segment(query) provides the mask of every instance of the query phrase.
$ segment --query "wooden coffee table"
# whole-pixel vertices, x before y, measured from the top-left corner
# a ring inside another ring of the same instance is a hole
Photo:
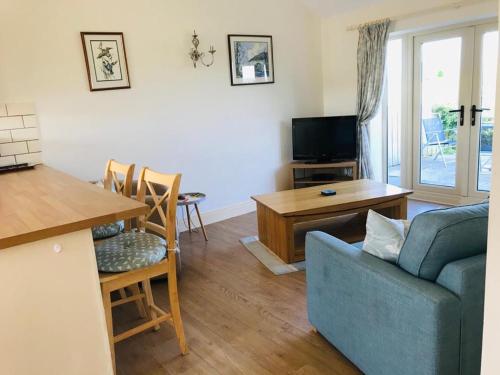
[[[329,185],[325,185],[297,190],[293,190],[252,197],[257,203],[258,228],[260,241],[287,263],[297,262],[305,259],[303,240],[305,232],[312,230],[321,230],[324,222],[328,220],[337,223],[336,236],[351,243],[363,240],[365,234],[366,216],[368,210],[372,209],[394,219],[407,219],[407,197],[412,191],[370,180],[357,180]],[[332,189],[337,191],[337,196],[325,197],[320,194],[324,189]],[[297,238],[297,232],[302,232],[302,238]],[[300,241],[303,246],[297,246]]]

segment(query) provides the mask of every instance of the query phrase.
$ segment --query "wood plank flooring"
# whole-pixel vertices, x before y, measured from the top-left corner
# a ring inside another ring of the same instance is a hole
[[[275,276],[239,244],[239,238],[257,234],[257,216],[253,213],[207,226],[209,241],[205,242],[202,233],[181,234],[182,276],[179,280],[181,307],[190,353],[183,358],[180,354],[173,330],[164,324],[159,332],[147,332],[116,344],[117,373],[126,375],[147,374],[335,374],[339,375],[360,374],[359,370],[322,337],[312,331],[307,319],[305,273],[299,272],[282,276]],[[114,309],[115,331],[120,332],[138,321],[134,304]],[[168,308],[166,282],[153,282],[153,290],[158,306]],[[409,217],[439,206],[432,204],[410,201]]]

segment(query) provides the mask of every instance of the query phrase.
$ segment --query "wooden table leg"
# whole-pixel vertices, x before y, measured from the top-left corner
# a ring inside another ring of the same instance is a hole
[[[289,264],[295,262],[294,230],[293,225],[293,219],[282,216],[272,210],[257,202],[258,229],[259,231],[259,240],[284,261]]]
[[[401,207],[400,216],[402,220],[407,220],[408,218],[408,199],[407,197],[403,197],[402,199],[401,197]]]
[[[196,210],[199,222],[203,233],[206,241],[208,241],[208,239],[204,225],[202,221],[201,215],[197,204],[195,203],[194,205]]]
[[[188,225],[189,233],[191,233],[192,232],[190,216],[189,207],[189,205],[186,205],[186,209]]]
[[[358,167],[356,162],[356,165],[352,167],[352,172],[353,180],[358,180]]]
[[[407,197],[403,197],[398,200],[399,204],[395,205],[392,209],[392,218],[400,220],[407,220],[407,213],[408,199]]]

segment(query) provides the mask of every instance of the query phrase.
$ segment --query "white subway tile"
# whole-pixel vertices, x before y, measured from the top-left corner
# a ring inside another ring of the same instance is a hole
[[[28,149],[30,153],[39,152],[41,151],[41,142],[38,140],[34,140],[32,141],[28,141]]]
[[[8,143],[12,142],[11,132],[8,130],[4,130],[0,131],[0,144],[3,143]]]
[[[27,163],[31,165],[40,164],[42,163],[42,156],[41,152],[37,152],[39,153],[34,153],[17,155],[15,156],[17,163],[18,164]]]
[[[2,103],[0,103],[0,117],[8,116],[7,115],[7,111],[6,104]]]
[[[15,155],[18,154],[27,153],[28,151],[27,145],[26,142],[16,142],[14,143],[10,143],[0,144],[0,155],[5,156]]]
[[[0,117],[0,130],[8,130],[12,129],[23,128],[24,127],[22,119],[22,117],[18,116],[14,117]]]
[[[4,157],[0,157],[0,167],[13,165],[16,164],[16,161],[14,156],[6,156]]]
[[[8,116],[10,116],[31,115],[36,113],[34,103],[7,103],[7,112]]]
[[[38,120],[36,115],[29,115],[27,116],[23,116],[23,119],[24,127],[29,128],[34,127],[38,127]]]
[[[12,138],[13,142],[28,140],[36,140],[39,138],[38,129],[36,128],[25,128],[21,129],[17,129],[11,130]]]

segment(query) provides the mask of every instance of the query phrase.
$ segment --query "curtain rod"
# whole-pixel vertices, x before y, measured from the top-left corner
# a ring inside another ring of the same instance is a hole
[[[462,1],[455,2],[435,7],[409,13],[403,14],[398,16],[390,17],[388,18],[393,22],[425,15],[430,14],[441,11],[448,10],[459,9],[467,5],[474,5],[480,3],[494,1],[492,0],[481,0],[473,3]],[[350,25],[347,29],[347,31],[357,31],[360,27],[368,25],[373,24],[386,20],[387,18],[381,19],[355,25]]]

